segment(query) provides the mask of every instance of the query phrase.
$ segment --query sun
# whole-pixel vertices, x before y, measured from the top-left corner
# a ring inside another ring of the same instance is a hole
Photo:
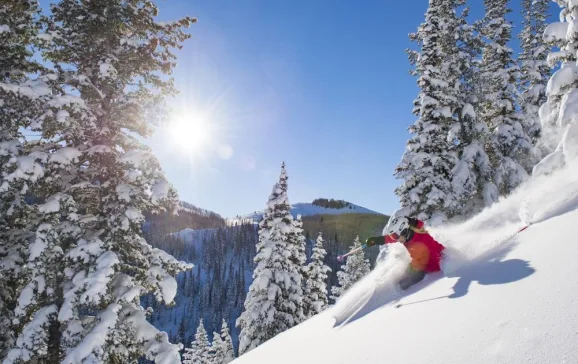
[[[190,112],[181,112],[173,117],[169,125],[170,142],[171,142],[180,149],[188,153],[194,154],[204,150],[209,147],[212,142],[212,134],[210,126],[206,119],[200,114],[188,111]]]

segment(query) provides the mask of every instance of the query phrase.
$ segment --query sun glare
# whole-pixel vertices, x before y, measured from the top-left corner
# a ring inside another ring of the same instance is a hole
[[[170,124],[170,136],[175,145],[186,152],[193,153],[201,151],[207,148],[211,142],[211,132],[208,123],[203,117],[190,113],[176,116]]]

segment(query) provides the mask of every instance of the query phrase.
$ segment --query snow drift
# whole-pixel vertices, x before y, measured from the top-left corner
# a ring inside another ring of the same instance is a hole
[[[522,185],[517,191],[468,221],[431,229],[432,235],[447,247],[447,256],[444,262],[444,274],[433,275],[402,293],[395,285],[410,259],[399,244],[391,245],[388,252],[382,252],[379,263],[371,273],[348,291],[333,308],[278,336],[239,358],[235,363],[288,363],[303,362],[370,363],[396,362],[411,363],[494,363],[528,362],[545,363],[578,362],[578,282],[576,278],[578,249],[573,228],[578,220],[578,166],[573,164],[551,174],[539,176]],[[520,228],[531,226],[518,234]]]

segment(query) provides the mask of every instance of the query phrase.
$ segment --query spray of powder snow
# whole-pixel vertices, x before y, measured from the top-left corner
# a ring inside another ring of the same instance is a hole
[[[373,297],[380,297],[382,305],[384,300],[391,300],[400,295],[400,290],[396,283],[405,275],[410,259],[408,252],[402,244],[392,244],[383,249],[378,256],[375,268],[365,277],[359,281],[354,285],[339,298],[332,310],[332,315],[336,320],[336,325],[339,325],[356,313],[363,314],[360,310],[371,310],[370,304]]]
[[[442,270],[447,275],[509,242],[521,228],[534,224],[578,208],[578,164],[572,164],[547,176],[542,176],[528,180],[510,195],[500,200],[474,217],[464,222],[446,225],[429,229],[432,236],[446,246],[445,257],[442,263]]]
[[[449,276],[460,268],[468,265],[487,254],[506,245],[512,243],[512,239],[521,228],[562,214],[578,208],[578,163],[574,163],[547,176],[542,176],[529,180],[508,196],[500,200],[471,219],[428,229],[431,235],[446,247],[442,264],[443,273]],[[392,244],[381,251],[373,271],[348,290],[336,303],[331,310],[337,326],[355,315],[366,313],[398,298],[403,294],[396,285],[406,272],[410,259],[406,249],[400,244]]]

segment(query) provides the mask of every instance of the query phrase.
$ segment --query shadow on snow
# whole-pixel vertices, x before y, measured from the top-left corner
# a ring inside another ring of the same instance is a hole
[[[374,291],[366,303],[350,317],[342,322],[336,322],[334,326],[343,326],[362,318],[373,311],[423,289],[441,277],[459,278],[453,288],[453,293],[449,295],[429,298],[423,300],[399,304],[394,307],[398,308],[404,306],[428,302],[445,298],[454,299],[465,296],[469,291],[470,284],[475,281],[484,286],[507,284],[521,280],[533,274],[535,270],[528,261],[517,259],[503,260],[505,256],[516,244],[515,238],[508,242],[486,253],[472,261],[466,263],[455,271],[448,274],[436,273],[429,275],[422,281],[416,284],[405,291],[393,290],[389,286],[382,290],[378,286]]]

